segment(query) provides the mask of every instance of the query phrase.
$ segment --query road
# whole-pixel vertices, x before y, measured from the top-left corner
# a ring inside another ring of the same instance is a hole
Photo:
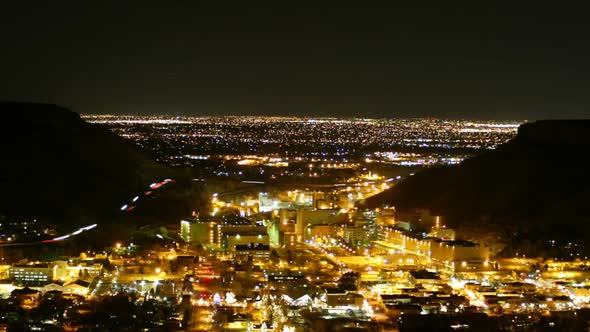
[[[212,321],[213,310],[211,307],[194,305],[192,308],[193,312],[192,313],[192,318],[190,324],[190,331],[212,331]]]

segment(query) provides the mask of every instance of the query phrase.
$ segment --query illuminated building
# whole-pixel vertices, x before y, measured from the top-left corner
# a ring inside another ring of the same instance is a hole
[[[0,280],[0,297],[5,298],[16,288],[13,283],[9,280]]]
[[[473,242],[457,240],[458,241],[431,241],[432,244],[430,250],[431,258],[439,262],[443,262],[446,264],[450,264],[455,272],[467,272],[470,270],[476,270],[489,269],[489,248],[477,244]]]
[[[217,234],[216,229],[217,223],[210,221],[203,221],[197,220],[193,221],[183,220],[181,222],[180,235],[183,240],[189,243],[210,244],[214,244],[217,238],[216,236]]]
[[[175,293],[175,284],[169,280],[135,280],[131,285],[132,288],[139,292],[143,293],[147,293],[153,290],[156,296],[165,297],[174,297]]]
[[[21,308],[26,309],[31,309],[35,307],[39,304],[40,298],[40,292],[36,290],[31,289],[27,287],[20,289],[14,289],[11,293],[10,297],[18,302]]]
[[[11,265],[0,265],[0,280],[4,279],[8,279],[8,273],[10,266]]]
[[[456,272],[466,272],[489,269],[489,248],[473,242],[457,240],[451,241],[445,241],[435,238],[420,237],[407,232],[392,228],[383,228],[381,231],[381,241],[376,241],[375,244],[388,250],[399,250],[419,256],[451,269]]]
[[[54,279],[59,280],[74,279],[78,278],[91,279],[100,275],[100,273],[102,270],[102,264],[96,263],[92,260],[72,260],[68,262],[59,260],[61,261],[55,261],[54,263],[57,267],[55,271]]]
[[[267,232],[269,236],[269,244],[275,247],[280,245],[280,238],[281,234],[280,225],[281,224],[280,220],[271,220],[267,225]]]
[[[252,232],[244,233],[237,230],[234,232],[226,232],[222,235],[221,239],[222,239],[220,247],[231,251],[235,251],[237,245],[261,244],[268,246],[269,244],[269,239],[268,235],[265,230],[262,232]]]
[[[240,244],[235,246],[235,256],[238,258],[246,258],[250,255],[253,259],[264,260],[269,259],[270,255],[270,246],[259,243],[251,243],[249,244]]]
[[[176,264],[181,267],[183,267],[187,269],[190,269],[194,268],[196,264],[198,264],[199,260],[198,256],[188,255],[178,255],[176,258]]]
[[[346,224],[342,229],[342,239],[348,244],[355,247],[363,247],[369,245],[373,241],[377,240],[377,230],[375,217],[371,214],[355,214],[352,218],[354,224],[352,225]]]
[[[280,209],[279,212],[279,219],[282,225],[286,225],[292,221],[295,221],[297,216],[297,211],[293,209]]]
[[[76,280],[75,282],[65,285],[66,292],[84,296],[88,294],[90,283],[82,280]]]
[[[336,226],[332,225],[324,224],[313,224],[315,225],[310,225],[306,228],[305,235],[305,239],[312,239],[317,238],[328,237],[333,236],[336,232],[337,230]]]
[[[351,199],[353,196],[346,192],[338,192],[334,193],[328,192],[318,192],[314,194],[314,202],[313,206],[318,209],[339,209],[344,208],[348,209],[354,207],[354,200]]]
[[[42,286],[51,282],[55,277],[57,268],[57,265],[41,264],[33,264],[31,265],[18,265],[12,266],[9,270],[9,279],[13,281],[18,284],[28,285],[35,286]]]
[[[426,209],[413,209],[405,211],[397,211],[397,218],[404,221],[408,222],[411,226],[420,226],[428,228],[436,226],[437,222],[441,223],[440,222],[441,217],[431,214],[430,210]]]
[[[393,208],[386,208],[388,209],[383,209],[378,212],[376,218],[375,223],[376,221],[377,226],[392,226],[394,225],[396,220],[395,215],[395,209]]]
[[[259,212],[269,212],[281,209],[286,209],[294,207],[294,202],[282,200],[276,197],[271,196],[266,192],[261,192],[258,197],[259,203]],[[308,204],[311,205],[311,202]]]
[[[62,293],[66,291],[66,289],[63,281],[55,281],[45,285],[40,289],[43,294],[45,294],[48,292],[53,292],[57,291],[58,292],[62,292]]]
[[[294,248],[297,242],[297,236],[295,232],[284,232],[283,234],[282,243],[280,244],[286,248]]]
[[[295,223],[289,221],[285,219],[283,221],[279,220],[274,220],[268,223],[268,228],[269,242],[271,246],[278,247],[282,246],[285,247],[291,247],[295,245],[296,241],[295,227]]]
[[[453,229],[443,228],[433,228],[429,234],[427,235],[430,237],[439,238],[439,239],[447,241],[451,241],[455,240],[455,232]]]
[[[285,274],[277,274],[273,273],[268,276],[268,283],[271,288],[279,288],[283,285],[296,286],[300,285],[305,284],[305,275],[300,273],[301,274],[295,274],[291,273]]]
[[[348,227],[343,227],[343,240],[347,243],[351,245],[359,247],[364,246],[368,244],[375,239],[371,231],[371,229],[367,226],[352,226]]]
[[[297,211],[295,231],[298,237],[298,241],[303,241],[311,238],[310,237],[311,233],[308,234],[307,230],[309,226],[319,224],[331,224],[337,222],[342,222],[347,220],[347,214],[339,214],[340,211],[336,209],[324,209],[326,210],[319,209],[299,208]]]
[[[408,277],[409,282],[413,285],[420,285],[433,284],[440,283],[441,279],[436,273],[424,270],[419,270],[417,271],[410,271]]]
[[[347,307],[360,308],[363,304],[364,297],[360,294],[343,290],[339,288],[325,288],[326,294],[326,304],[330,307],[334,308],[343,307]]]

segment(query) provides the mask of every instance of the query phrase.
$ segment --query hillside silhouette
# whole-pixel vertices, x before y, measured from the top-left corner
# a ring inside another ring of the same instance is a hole
[[[590,175],[587,164],[590,147],[590,120],[546,120],[521,125],[515,138],[496,149],[466,160],[461,165],[430,168],[420,172],[388,190],[365,201],[364,206],[375,207],[388,203],[402,211],[417,208],[426,208],[444,217],[447,224],[452,227],[468,226],[482,228],[500,227],[507,230],[530,234],[534,238],[566,237],[571,238],[581,237],[585,231],[590,230],[590,215],[587,210],[590,197]]]
[[[0,164],[0,215],[43,218],[58,223],[88,223],[99,219],[103,220],[113,217],[121,204],[138,192],[142,192],[150,183],[172,175],[172,170],[154,162],[150,155],[140,150],[133,144],[114,134],[106,128],[83,121],[78,114],[56,105],[29,103],[0,102],[0,150],[3,154]]]

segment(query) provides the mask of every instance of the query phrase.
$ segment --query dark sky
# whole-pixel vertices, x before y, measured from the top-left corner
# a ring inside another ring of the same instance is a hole
[[[423,117],[501,119],[590,118],[590,38],[589,13],[579,8],[549,7],[484,7],[479,0],[473,7],[453,7],[449,1],[437,1],[434,7],[423,1],[403,1],[417,7],[371,6],[372,1],[357,1],[357,6],[346,7],[334,2],[317,7],[304,5],[312,2],[275,1],[273,6],[256,6],[254,1],[241,1],[242,7],[211,7],[212,3],[230,3],[206,1],[207,6],[198,6],[196,1],[115,1],[93,1],[94,5],[64,5],[67,1],[43,1],[44,5],[21,4],[0,6],[0,99],[59,103],[81,113],[155,113],[213,115],[238,114],[386,117]]]

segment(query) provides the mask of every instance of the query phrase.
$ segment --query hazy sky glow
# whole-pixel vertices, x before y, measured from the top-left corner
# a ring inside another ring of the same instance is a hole
[[[0,99],[59,103],[81,113],[154,113],[218,115],[234,114],[387,117],[424,117],[502,119],[575,118],[590,117],[588,25],[585,12],[577,8],[484,7],[454,8],[442,2],[437,6],[399,7],[294,7],[278,1],[274,7],[243,6],[230,8],[197,6],[187,7],[175,2],[160,2],[160,6],[150,6],[143,1],[140,8],[127,2],[95,3],[94,8],[83,2],[74,7],[61,7],[52,1],[40,6],[3,5],[0,34],[3,44],[0,60]]]

